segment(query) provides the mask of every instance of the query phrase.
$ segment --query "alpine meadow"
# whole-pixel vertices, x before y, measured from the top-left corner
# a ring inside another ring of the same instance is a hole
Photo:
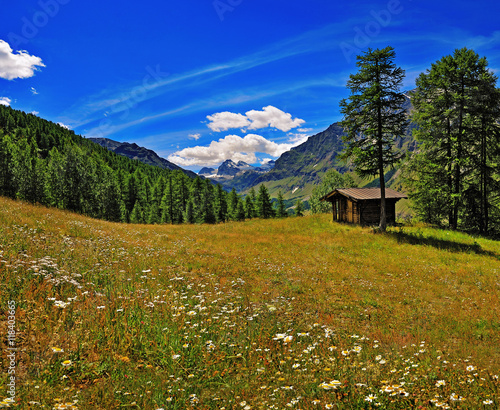
[[[121,409],[166,410],[364,410],[500,409],[500,33],[498,26],[500,4],[420,0],[361,0],[354,2],[234,0],[167,2],[24,0],[3,5],[0,20],[0,405],[0,409],[108,410]]]

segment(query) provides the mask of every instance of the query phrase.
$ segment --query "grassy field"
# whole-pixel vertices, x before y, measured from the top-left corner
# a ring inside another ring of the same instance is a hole
[[[331,223],[329,214],[282,220],[258,220],[220,225],[156,226],[116,224],[0,198],[0,275],[2,356],[0,374],[0,407],[63,409],[112,409],[123,408],[154,409],[318,409],[499,408],[500,340],[500,242],[419,226],[393,228],[386,234],[375,234],[372,229]],[[9,392],[16,392],[11,403]]]

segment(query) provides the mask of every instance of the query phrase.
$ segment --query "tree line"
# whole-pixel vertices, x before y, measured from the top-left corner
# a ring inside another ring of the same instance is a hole
[[[0,195],[67,210],[110,221],[153,224],[162,223],[215,223],[233,220],[238,221],[253,218],[284,217],[288,215],[281,192],[277,201],[272,201],[266,187],[262,185],[256,190],[252,188],[244,199],[233,190],[228,193],[218,184],[214,184],[207,179],[191,178],[181,171],[163,169],[118,155],[56,124],[0,104]]]

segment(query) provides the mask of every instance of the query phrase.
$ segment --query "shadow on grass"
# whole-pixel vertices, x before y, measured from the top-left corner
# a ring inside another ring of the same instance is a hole
[[[449,240],[440,239],[435,237],[428,237],[418,232],[416,233],[409,233],[401,230],[397,231],[388,232],[388,235],[395,238],[398,243],[405,243],[413,245],[422,245],[435,247],[435,248],[452,252],[461,253],[471,253],[479,255],[488,256],[500,260],[500,255],[493,252],[482,249],[481,245],[474,241],[474,243],[470,244]]]

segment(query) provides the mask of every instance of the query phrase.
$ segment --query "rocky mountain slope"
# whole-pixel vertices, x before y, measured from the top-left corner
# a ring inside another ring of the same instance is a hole
[[[92,141],[117,154],[151,165],[157,166],[165,169],[176,170],[181,170],[189,176],[193,177],[197,176],[194,172],[184,169],[161,157],[153,151],[147,148],[141,147],[134,143],[123,142],[119,142],[106,138],[88,138]]]

